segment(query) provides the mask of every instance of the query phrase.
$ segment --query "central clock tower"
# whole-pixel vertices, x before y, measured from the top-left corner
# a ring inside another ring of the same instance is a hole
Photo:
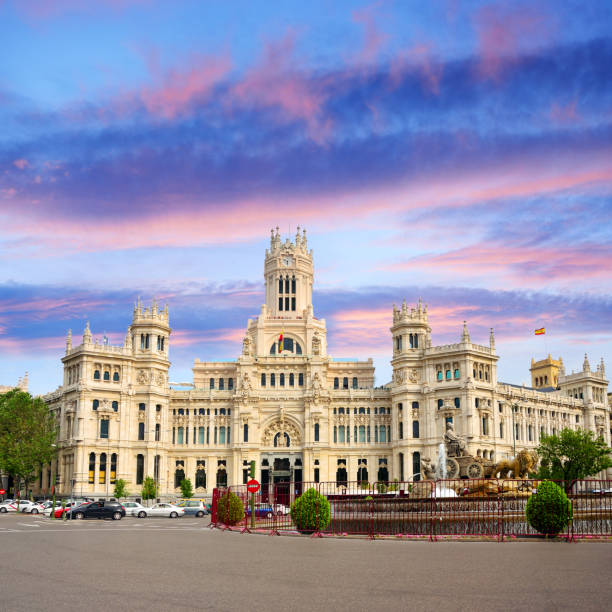
[[[305,310],[312,310],[312,292],[314,271],[312,251],[308,251],[306,229],[301,232],[298,225],[294,243],[288,238],[283,243],[279,234],[279,228],[271,231],[270,247],[266,252],[264,272],[266,297],[266,305],[269,315],[286,319],[303,318]]]

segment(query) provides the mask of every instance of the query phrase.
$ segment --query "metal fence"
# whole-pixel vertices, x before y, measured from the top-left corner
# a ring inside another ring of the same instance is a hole
[[[567,539],[612,537],[612,480],[576,480],[556,483],[566,492],[568,502],[562,507],[551,503],[545,508],[548,513],[567,514],[572,518],[559,533],[542,533],[532,527],[526,517],[527,502],[537,492],[542,480],[487,479],[448,479],[435,481],[377,483],[341,482],[314,482],[268,484],[265,488],[252,495],[244,485],[215,489],[213,493],[211,527],[276,534],[300,531],[291,516],[291,507],[307,490],[313,489],[329,502],[329,522],[321,518],[321,501],[314,510],[315,523],[302,531],[317,536],[345,536],[352,535],[370,537],[392,536],[402,538],[453,539],[467,537],[486,538],[499,540],[529,537],[555,536]],[[219,499],[231,492],[241,500],[244,511],[242,518],[232,525],[222,522],[218,512]]]

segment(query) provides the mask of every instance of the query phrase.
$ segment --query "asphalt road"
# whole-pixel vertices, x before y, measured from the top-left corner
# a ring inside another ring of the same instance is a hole
[[[208,529],[208,519],[193,518],[63,522],[25,515],[0,515],[0,610],[110,610],[117,611],[248,610],[252,611],[301,610],[449,610],[609,610],[612,597],[612,543],[520,542],[509,543],[376,541],[239,534]]]

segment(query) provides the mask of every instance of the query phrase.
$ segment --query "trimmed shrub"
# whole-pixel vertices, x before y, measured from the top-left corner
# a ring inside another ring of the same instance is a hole
[[[244,508],[242,500],[233,493],[229,492],[227,494],[220,497],[217,503],[217,513],[218,521],[227,525],[234,525],[240,522],[245,517]]]
[[[310,488],[294,501],[291,507],[291,517],[298,530],[305,532],[312,532],[318,529],[320,530],[326,528],[330,522],[330,505],[326,497],[318,493],[315,488]]]
[[[542,534],[547,535],[556,535],[566,527],[573,517],[573,512],[572,505],[563,489],[553,482],[549,481],[544,481],[539,484],[536,493],[530,497],[526,506],[526,516],[529,523],[532,527]]]

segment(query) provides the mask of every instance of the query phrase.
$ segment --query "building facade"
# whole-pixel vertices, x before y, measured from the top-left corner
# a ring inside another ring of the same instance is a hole
[[[212,362],[194,361],[192,382],[180,386],[169,383],[171,332],[168,307],[136,305],[123,347],[94,342],[88,323],[79,346],[74,345],[69,331],[65,350],[63,385],[43,398],[58,419],[60,450],[57,463],[44,469],[39,479],[40,493],[47,492],[56,474],[60,493],[109,497],[118,478],[126,480],[130,491],[137,494],[146,475],[155,478],[161,497],[178,495],[180,480],[189,477],[198,495],[209,494],[216,485],[245,483],[251,459],[255,460],[260,483],[325,482],[409,480],[420,476],[422,458],[434,459],[448,421],[466,441],[468,453],[495,460],[513,456],[520,449],[537,447],[541,435],[555,433],[566,427],[591,429],[610,443],[610,413],[603,360],[593,371],[586,356],[581,371],[566,375],[562,362],[546,363],[547,375],[557,376],[557,387],[532,388],[499,382],[493,330],[487,345],[473,343],[465,323],[456,344],[433,346],[426,304],[393,306],[389,341],[393,374],[391,382],[375,388],[373,360],[337,360],[328,355],[326,321],[315,316],[312,300],[314,277],[313,254],[308,248],[305,230],[284,241],[273,231],[264,261],[265,301],[258,316],[247,323],[241,354],[234,361]]]

